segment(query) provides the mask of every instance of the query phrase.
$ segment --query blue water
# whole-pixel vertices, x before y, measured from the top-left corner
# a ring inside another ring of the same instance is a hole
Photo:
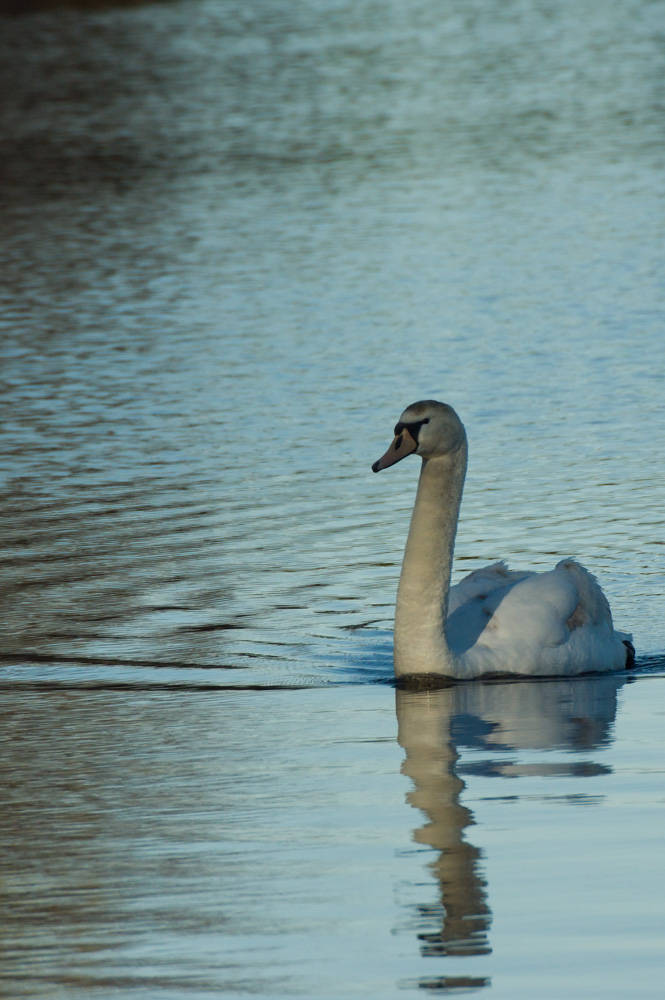
[[[663,642],[663,263],[664,177],[662,3],[476,3],[218,2],[38,11],[0,20],[0,415],[2,785],[4,995],[66,998],[256,996],[381,997],[471,989],[496,998],[624,997],[660,995],[664,917],[661,893]],[[471,450],[453,577],[496,559],[537,570],[573,554],[601,579],[618,627],[633,633],[639,660],[634,678],[461,687],[433,694],[397,694],[390,685],[392,610],[417,471],[408,461],[377,478],[370,471],[403,407],[423,396],[452,402],[466,424]]]

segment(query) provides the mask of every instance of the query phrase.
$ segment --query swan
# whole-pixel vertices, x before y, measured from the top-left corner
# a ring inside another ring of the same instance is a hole
[[[394,665],[397,682],[416,677],[420,683],[440,679],[470,680],[490,675],[563,676],[617,671],[632,666],[635,654],[630,635],[614,630],[609,603],[595,578],[575,560],[564,559],[548,572],[512,571],[502,561],[475,571],[451,588],[450,583],[455,536],[467,463],[467,436],[462,422],[451,405],[425,399],[406,407],[394,429],[395,438],[385,454],[371,466],[376,473],[415,453],[422,458],[420,477],[399,580],[394,625]]]

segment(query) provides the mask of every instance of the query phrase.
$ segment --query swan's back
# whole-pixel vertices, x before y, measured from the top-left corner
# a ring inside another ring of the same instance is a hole
[[[489,674],[514,673],[549,675],[575,674],[598,670],[617,670],[626,667],[627,649],[623,640],[630,638],[614,631],[609,605],[596,579],[575,560],[563,560],[552,570],[544,573],[512,572],[502,562],[476,571],[450,589],[449,616],[446,623],[446,635],[449,646],[462,663],[464,676],[475,677]]]

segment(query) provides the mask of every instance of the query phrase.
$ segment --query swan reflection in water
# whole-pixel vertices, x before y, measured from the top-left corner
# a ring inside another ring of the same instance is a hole
[[[550,761],[519,763],[519,751],[561,750],[591,752],[608,744],[617,706],[617,692],[627,679],[616,675],[577,679],[461,684],[430,691],[396,690],[398,739],[406,754],[401,772],[412,780],[414,788],[406,794],[408,803],[425,814],[426,822],[414,830],[414,840],[437,852],[429,867],[437,885],[440,903],[422,903],[411,907],[409,926],[415,928],[423,957],[482,956],[490,954],[490,888],[483,877],[481,851],[465,839],[465,829],[475,822],[471,811],[459,801],[465,787],[461,773],[500,777],[569,775],[582,776],[607,772],[607,767],[590,761]],[[477,989],[491,984],[487,977],[446,976],[426,977],[408,985],[434,990]],[[461,748],[491,751],[493,758],[464,766],[459,764]]]

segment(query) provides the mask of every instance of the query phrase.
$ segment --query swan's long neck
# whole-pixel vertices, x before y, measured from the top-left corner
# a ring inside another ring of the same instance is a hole
[[[458,449],[443,456],[423,461],[402,567],[397,597],[394,636],[394,660],[396,676],[431,673],[447,676],[456,676],[456,659],[447,644],[445,630],[455,536],[467,462],[467,448],[465,440]]]

